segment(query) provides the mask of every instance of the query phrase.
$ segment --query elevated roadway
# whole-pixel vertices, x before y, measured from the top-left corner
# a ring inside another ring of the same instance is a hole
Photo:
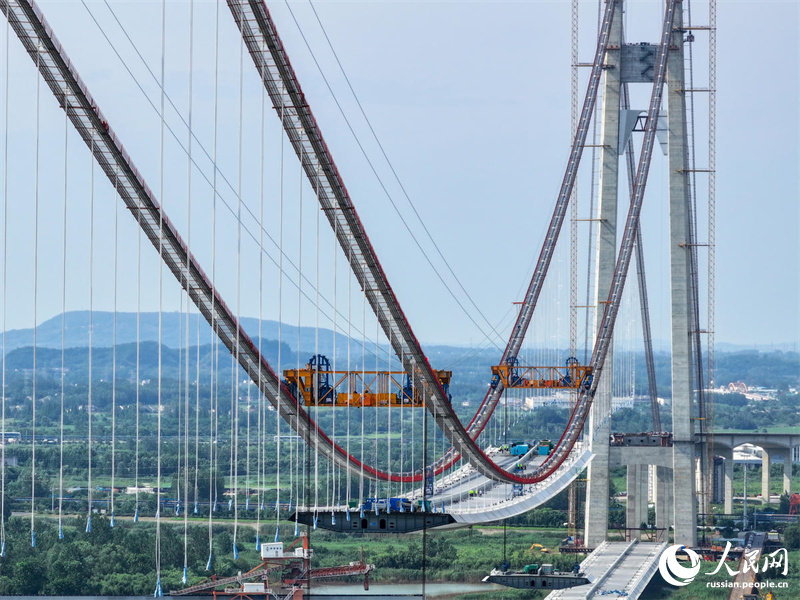
[[[468,464],[436,482],[433,494],[428,496],[436,510],[443,508],[456,519],[455,527],[505,519],[524,513],[546,502],[563,490],[586,468],[593,457],[587,444],[578,441],[569,456],[546,482],[522,485],[516,496],[512,485],[486,478]],[[523,457],[502,454],[495,447],[486,452],[498,464],[509,470],[517,463],[525,464],[528,470],[542,464],[547,457],[537,455],[535,449]],[[416,490],[409,498],[416,499],[421,498],[421,490]]]
[[[734,585],[729,595],[729,600],[742,600],[750,591],[757,578],[757,573],[753,568],[745,569],[745,561],[748,561],[748,553],[750,557],[749,560],[752,564],[758,564],[760,560],[764,544],[766,540],[766,534],[762,532],[756,532],[749,535],[750,537],[747,547],[746,552],[742,554],[738,568],[738,572],[734,580]]]
[[[300,522],[335,531],[409,532],[429,528],[457,528],[500,520],[522,514],[546,502],[563,490],[585,469],[593,457],[588,445],[578,442],[569,456],[546,481],[517,486],[516,493],[512,485],[487,478],[469,464],[434,482],[434,492],[426,497],[432,504],[433,512],[426,513],[391,511],[380,509],[362,511],[358,508],[344,509],[340,506],[298,507],[296,518]],[[547,457],[536,455],[533,451],[524,457],[511,456],[499,453],[497,448],[488,448],[485,453],[507,469],[519,462],[534,467],[543,463]],[[422,490],[418,489],[405,496],[412,501],[422,499]]]
[[[625,598],[627,600],[637,600],[658,568],[658,560],[663,550],[667,547],[667,543],[648,543],[633,541],[631,542],[603,542],[581,562],[581,569],[591,581],[589,585],[554,591],[547,596],[547,600],[577,600]]]

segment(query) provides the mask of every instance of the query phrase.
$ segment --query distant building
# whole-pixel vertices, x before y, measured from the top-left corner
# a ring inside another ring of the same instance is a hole
[[[744,394],[748,392],[748,388],[746,384],[740,380],[736,382],[732,382],[728,384],[727,389],[728,392],[733,392],[740,393]]]
[[[7,431],[0,434],[0,445],[5,443],[10,444],[19,443],[22,437],[20,432]]]

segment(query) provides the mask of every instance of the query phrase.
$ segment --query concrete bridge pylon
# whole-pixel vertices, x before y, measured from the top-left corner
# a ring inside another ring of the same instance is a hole
[[[692,258],[690,221],[692,217],[689,184],[690,171],[684,74],[684,34],[680,7],[675,11],[667,65],[666,111],[662,107],[662,117],[666,123],[669,199],[669,222],[673,446],[663,449],[659,458],[652,463],[646,448],[628,447],[621,450],[634,455],[627,457],[629,490],[628,527],[638,527],[647,517],[648,471],[655,477],[656,527],[674,527],[674,543],[696,546],[697,505],[695,462],[694,403],[691,318],[693,307],[690,264]],[[649,54],[638,44],[625,46],[623,32],[624,0],[617,0],[602,82],[600,169],[596,252],[595,307],[607,301],[617,255],[617,220],[620,158],[634,125],[627,106],[620,104],[630,83],[647,83],[647,60],[654,62],[658,44],[651,46]],[[589,419],[594,458],[590,466],[587,487],[585,540],[586,546],[595,547],[607,539],[609,494],[611,396],[613,356],[609,353]],[[599,308],[595,313],[595,336],[599,323]],[[658,466],[651,471],[647,468],[651,464]]]

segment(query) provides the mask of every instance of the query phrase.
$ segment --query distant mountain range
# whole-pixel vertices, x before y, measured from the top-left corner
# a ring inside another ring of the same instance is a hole
[[[293,351],[313,352],[318,346],[320,353],[331,356],[333,348],[333,331],[327,328],[301,327],[296,326],[284,323],[279,332],[279,322],[272,320],[262,320],[261,335],[263,339],[280,341]],[[73,311],[65,313],[64,326],[64,348],[89,347],[89,311]],[[162,314],[161,335],[162,344],[172,348],[185,346],[185,316],[175,312],[166,312]],[[93,328],[92,346],[97,348],[113,346],[113,312],[95,311],[92,316]],[[36,333],[36,345],[43,348],[62,348],[62,316],[58,315],[39,324]],[[720,352],[759,351],[800,351],[800,343],[753,344],[749,345],[717,342],[716,347]],[[118,345],[137,342],[137,313],[120,312],[116,314]],[[158,312],[144,312],[139,314],[139,342],[159,340]],[[191,316],[189,345],[203,345],[211,342],[211,329],[204,319],[196,314]],[[33,345],[34,335],[33,328],[8,330],[5,335],[5,353],[18,348]],[[242,327],[253,340],[259,336],[258,319],[244,316],[241,320]],[[337,355],[344,356],[347,350],[347,336],[339,332],[336,336]],[[425,349],[430,352],[434,349],[467,350],[465,346],[425,344]],[[354,336],[351,340],[350,352],[360,356],[361,339]],[[655,351],[669,352],[669,342],[654,340]]]
[[[321,354],[332,355],[334,335],[331,329],[300,327],[285,324],[279,329],[278,321],[262,320],[261,339],[280,341],[293,351],[313,352],[318,347]],[[155,312],[139,313],[137,336],[137,313],[116,313],[116,341],[118,345],[139,342],[159,342],[159,315]],[[63,347],[68,348],[81,348],[90,346],[90,311],[73,311],[65,313],[63,323]],[[161,326],[161,344],[171,348],[178,348],[186,345],[186,316],[176,312],[162,313]],[[110,348],[114,341],[114,313],[95,311],[91,316],[93,333],[91,343],[94,348]],[[62,316],[58,315],[40,324],[36,329],[36,346],[40,348],[62,348]],[[209,344],[212,339],[211,329],[203,317],[193,314],[190,320],[188,345],[192,346]],[[5,352],[34,345],[34,329],[16,329],[5,332]],[[246,333],[255,341],[259,335],[258,318],[241,318],[241,324]],[[337,355],[346,354],[348,337],[342,334],[336,334]],[[351,353],[355,350],[360,357],[360,340],[353,339],[351,343]]]
[[[748,384],[772,387],[797,385],[800,378],[800,355],[789,348],[771,347],[760,350],[721,343],[718,347],[716,382],[722,384],[742,380]],[[330,329],[300,328],[284,324],[279,335],[278,322],[264,320],[262,324],[261,350],[272,367],[284,369],[303,364],[317,351],[333,359],[333,333]],[[425,351],[435,369],[451,369],[458,374],[457,381],[465,384],[485,385],[489,378],[489,366],[495,363],[502,352],[496,348],[474,348],[440,345],[425,345]],[[70,376],[84,376],[88,369],[89,311],[67,312],[64,321],[64,365]],[[97,311],[92,316],[93,378],[108,380],[112,378],[113,313]],[[162,367],[166,376],[177,377],[185,347],[185,320],[177,313],[163,313],[161,327]],[[60,315],[40,324],[36,331],[37,357],[37,372],[50,371],[55,377],[61,372],[62,320]],[[117,313],[117,346],[116,365],[118,378],[135,379],[137,359],[137,313]],[[159,329],[157,313],[140,313],[139,318],[139,376],[143,379],[155,377],[158,372],[158,349]],[[32,368],[34,332],[31,328],[5,332],[6,369],[26,373]],[[202,372],[210,371],[213,357],[211,329],[204,320],[192,315],[189,331],[190,365],[196,365],[198,358]],[[361,339],[350,339],[349,359],[353,369],[363,365],[369,370],[376,368],[374,341],[363,347]],[[659,391],[669,396],[670,368],[669,353],[656,351],[655,360]],[[343,369],[348,360],[348,337],[339,333],[336,337],[337,368]],[[221,374],[230,372],[231,358],[225,347],[218,345],[217,368]],[[258,347],[258,320],[244,317],[241,324]],[[636,381],[646,381],[643,358],[640,351],[634,349]],[[386,346],[381,346],[379,369],[388,368],[386,361],[391,355]],[[546,352],[562,361],[569,353],[562,348]],[[392,368],[399,368],[398,360],[392,356]]]

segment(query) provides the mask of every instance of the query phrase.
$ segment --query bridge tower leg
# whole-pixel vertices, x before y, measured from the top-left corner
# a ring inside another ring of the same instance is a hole
[[[769,504],[770,498],[770,452],[767,448],[762,448],[762,499],[762,503]]]
[[[721,448],[718,451],[724,460],[724,514],[733,514],[733,477],[734,473],[733,468],[734,463],[733,458],[733,449]]]
[[[673,474],[674,540],[676,544],[695,546],[697,539],[696,531],[697,513],[695,471],[695,450],[693,408],[694,401],[690,315],[693,301],[690,284],[691,247],[687,245],[690,241],[690,211],[688,143],[684,77],[684,58],[682,22],[682,11],[680,7],[675,13],[671,43],[672,48],[668,56],[666,89],[668,137],[670,253],[671,305],[672,399],[673,438]]]
[[[658,529],[662,529],[666,530],[673,525],[672,514],[672,490],[673,482],[672,471],[669,467],[658,466],[655,470],[656,475],[655,496],[655,508],[656,518],[655,525]],[[663,541],[667,541],[667,536],[665,535]]]
[[[641,524],[648,522],[648,501],[649,467],[645,464],[629,464],[627,467],[626,527],[630,529],[636,529],[640,528]],[[635,540],[641,540],[641,531],[630,531],[630,539]]]
[[[649,482],[650,472],[649,465],[645,464],[639,465],[639,484],[640,490],[639,501],[640,505],[639,509],[640,517],[640,523],[636,526],[640,526],[643,523],[649,523]]]
[[[627,469],[626,515],[626,528],[630,529],[634,529],[639,527],[642,521],[641,508],[641,501],[640,497],[641,493],[640,477],[639,473],[643,466],[636,464],[628,464]],[[629,531],[630,539],[640,539],[639,532]]]
[[[599,326],[603,308],[603,304],[608,298],[616,260],[617,238],[616,234],[618,189],[619,157],[618,153],[621,85],[620,70],[620,47],[622,38],[623,4],[620,0],[614,13],[605,60],[607,67],[603,73],[599,188],[598,229],[596,252],[595,305],[595,335]],[[585,544],[594,548],[606,539],[608,527],[609,489],[609,448],[612,390],[613,348],[608,351],[604,369],[591,410],[589,421],[589,431],[593,432],[592,450],[595,456],[588,469],[588,482],[586,495]]]
[[[783,485],[782,489],[783,493],[791,494],[792,470],[792,453],[790,448],[786,448],[778,453],[783,459]]]

